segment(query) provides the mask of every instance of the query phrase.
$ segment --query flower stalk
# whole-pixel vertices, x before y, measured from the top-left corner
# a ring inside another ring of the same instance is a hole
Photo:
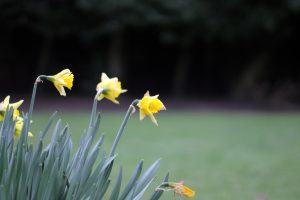
[[[33,109],[35,101],[37,88],[38,83],[39,83],[43,82],[42,78],[43,79],[47,77],[45,75],[41,75],[37,77],[34,83],[33,90],[32,89],[32,94],[30,104],[28,117],[29,121],[30,121],[32,117]]]
[[[116,137],[113,144],[110,152],[110,156],[113,156],[115,152],[116,147],[120,139],[126,125],[131,115],[135,110],[135,107],[139,102],[141,100],[137,99],[133,101],[130,105],[126,113],[122,123],[119,129]]]

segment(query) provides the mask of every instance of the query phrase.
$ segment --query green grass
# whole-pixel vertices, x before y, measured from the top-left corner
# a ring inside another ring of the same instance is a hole
[[[118,156],[114,171],[122,164],[126,181],[140,159],[144,159],[146,168],[158,158],[162,158],[161,166],[150,190],[159,184],[166,172],[170,172],[172,182],[184,180],[187,185],[197,191],[196,199],[211,200],[254,200],[261,194],[265,194],[268,199],[277,200],[287,199],[292,200],[300,200],[300,113],[221,112],[160,112],[157,116],[160,127],[156,127],[149,119],[139,122],[137,113],[133,116],[125,130],[117,150]],[[124,115],[125,113],[103,113],[100,128],[99,135],[104,132],[106,137],[104,148],[108,151]],[[87,127],[89,114],[77,112],[58,113],[58,117],[62,118],[64,124],[69,124],[75,146],[78,142],[83,129]],[[32,132],[37,133],[46,123],[50,113],[35,113],[33,117]],[[173,193],[163,194],[162,199],[173,199]]]

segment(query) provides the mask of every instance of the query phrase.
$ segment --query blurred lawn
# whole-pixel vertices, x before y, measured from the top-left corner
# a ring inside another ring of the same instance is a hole
[[[184,180],[187,185],[197,191],[196,199],[215,200],[253,200],[263,193],[271,200],[300,200],[300,113],[277,113],[243,112],[169,112],[160,112],[157,116],[159,127],[154,126],[149,119],[139,122],[137,113],[131,118],[117,149],[118,157],[114,170],[117,171],[118,166],[122,163],[126,182],[140,159],[145,161],[144,169],[158,158],[163,158],[157,177],[154,181],[150,190],[159,184],[166,172],[170,172],[172,182]],[[99,134],[105,133],[105,150],[108,151],[125,113],[115,113],[104,112],[102,116]],[[69,123],[72,134],[73,143],[77,144],[83,129],[87,127],[89,113],[68,112],[66,113],[58,113],[58,118],[62,118],[63,125]],[[34,113],[33,119],[32,132],[36,133],[43,128],[51,113]],[[162,199],[173,199],[173,193],[163,194]]]

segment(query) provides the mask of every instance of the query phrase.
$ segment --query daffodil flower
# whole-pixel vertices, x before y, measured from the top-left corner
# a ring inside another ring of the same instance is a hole
[[[188,187],[184,185],[183,181],[179,181],[181,182],[166,182],[160,185],[156,190],[169,191],[171,190],[175,192],[174,193],[178,195],[183,196],[190,198],[194,197],[196,193],[196,192],[191,189]]]
[[[97,89],[97,93],[96,97],[98,101],[103,100],[101,99],[105,98],[113,102],[114,103],[119,104],[119,102],[115,99],[118,98],[120,94],[126,92],[127,90],[121,88],[121,82],[117,80],[119,79],[115,77],[114,78],[110,78],[104,73],[102,73],[101,78],[101,82],[97,84],[96,91]]]
[[[144,96],[139,102],[137,105],[139,107],[140,111],[140,120],[142,120],[146,117],[144,116],[149,116],[153,123],[158,126],[158,124],[154,116],[154,114],[155,114],[161,110],[166,110],[165,106],[163,104],[158,98],[159,95],[151,96],[150,97],[149,91],[147,91]]]
[[[14,137],[15,139],[19,137],[21,133],[24,123],[24,121],[22,117],[18,117],[16,121],[15,128]],[[31,137],[33,137],[33,134],[30,132],[28,132],[28,136]]]
[[[57,74],[52,76],[46,76],[47,80],[51,81],[62,96],[66,96],[66,93],[64,87],[65,87],[71,90],[71,89],[73,85],[74,76],[70,70],[69,69],[65,69],[63,70]]]
[[[195,196],[195,191],[194,191],[188,187],[183,184],[183,181],[179,182],[170,182],[169,185],[174,191],[176,194],[187,197],[191,198]]]
[[[12,107],[14,109],[13,116],[14,119],[19,116],[20,116],[20,113],[18,109],[23,102],[23,100],[21,100],[15,103],[11,103],[11,104],[9,103],[10,97],[11,96],[7,96],[0,104],[0,121],[3,121],[5,116],[5,113],[7,108],[11,108]]]

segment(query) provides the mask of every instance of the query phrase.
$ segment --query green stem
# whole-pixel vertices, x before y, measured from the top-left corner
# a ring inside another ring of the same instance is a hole
[[[28,122],[30,125],[30,121],[32,117],[32,114],[35,101],[36,94],[37,88],[37,84],[41,82],[42,82],[42,78],[43,78],[47,77],[45,75],[42,75],[38,76],[34,84],[33,91],[32,90],[32,95],[29,109]]]
[[[94,98],[92,110],[90,118],[90,122],[89,126],[92,126],[94,121],[94,119],[96,115],[97,108],[97,104],[98,102],[97,97],[102,94],[103,90],[101,89],[99,89],[96,94]]]
[[[120,139],[126,125],[131,115],[135,108],[134,106],[136,106],[140,100],[138,99],[137,99],[133,101],[130,105],[125,116],[121,125],[118,132],[111,149],[110,153],[110,157],[114,155],[115,154],[115,150],[118,143]]]

